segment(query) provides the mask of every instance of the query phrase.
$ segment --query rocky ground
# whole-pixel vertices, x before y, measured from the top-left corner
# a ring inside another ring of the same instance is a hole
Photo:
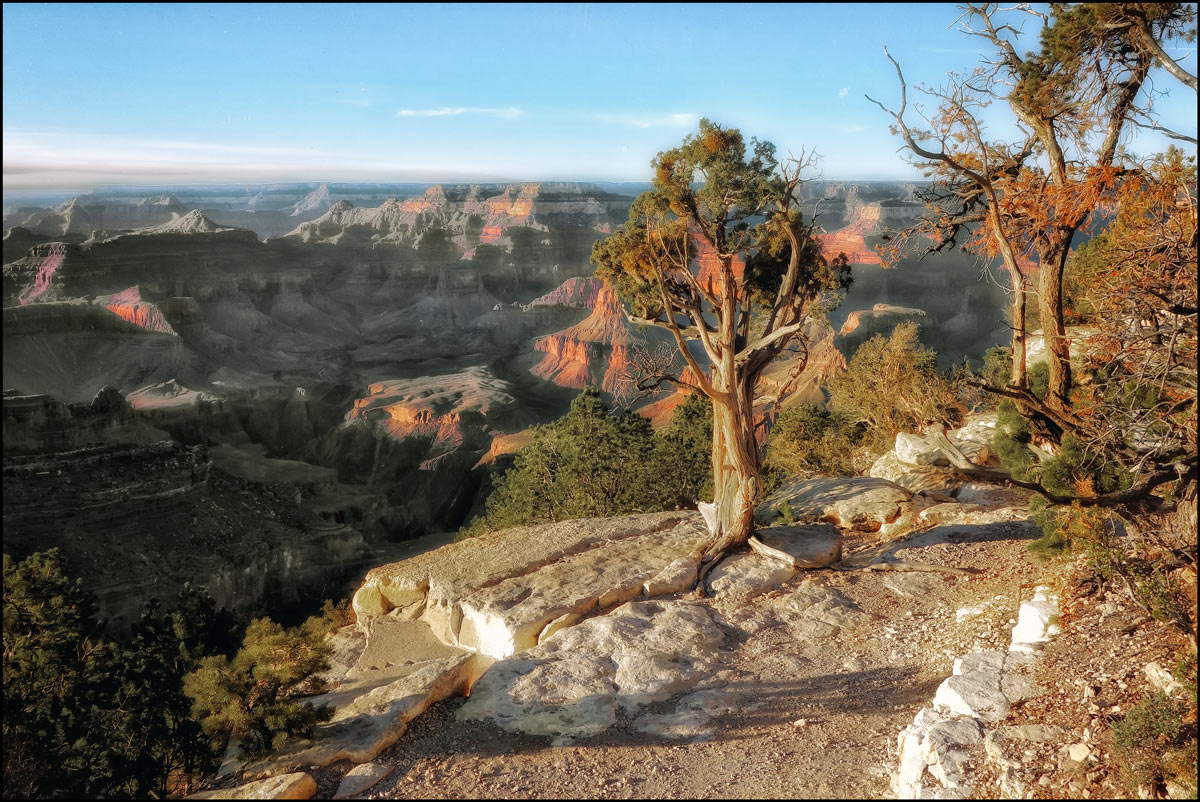
[[[342,684],[325,698],[340,711],[312,742],[301,742],[220,782],[228,793],[248,795],[254,777],[289,788],[286,798],[875,798],[909,793],[942,797],[1093,798],[1127,795],[1178,797],[1186,789],[1139,787],[1113,746],[1110,725],[1155,687],[1185,697],[1167,674],[1184,642],[1179,634],[1147,618],[1119,588],[1097,588],[1080,562],[1034,562],[1026,548],[1039,534],[1022,493],[967,484],[921,493],[882,478],[790,481],[757,510],[762,541],[795,557],[797,567],[753,551],[730,556],[708,576],[704,595],[693,589],[697,561],[683,555],[705,532],[697,513],[659,513],[510,530],[372,570],[354,599],[359,625],[343,630],[332,678]],[[926,483],[937,471],[908,465],[901,480]],[[784,500],[801,523],[782,525],[776,516]]]
[[[1020,603],[1040,581],[1062,586],[1069,565],[1038,566],[1024,550],[1035,529],[1017,519],[1000,527],[963,528],[955,540],[913,546],[896,555],[911,561],[979,570],[968,577],[929,572],[823,571],[800,575],[759,600],[758,611],[788,597],[799,585],[816,585],[841,592],[867,615],[827,640],[796,642],[785,627],[768,627],[751,635],[733,626],[724,627],[733,649],[714,686],[734,692],[731,703],[712,711],[712,729],[699,728],[693,737],[675,739],[638,732],[629,716],[602,735],[554,747],[548,738],[509,733],[486,721],[458,722],[455,714],[467,701],[459,697],[436,704],[374,762],[389,774],[362,795],[374,799],[441,798],[844,798],[889,796],[897,736],[950,673],[956,655],[1006,646]],[[1127,794],[1094,703],[1089,705],[1084,688],[1095,682],[1107,714],[1127,709],[1149,685],[1141,667],[1155,660],[1164,665],[1179,643],[1168,630],[1137,615],[1127,600],[1114,593],[1109,613],[1070,605],[1068,590],[1060,635],[1049,643],[1037,668],[1042,694],[1011,712],[1002,725],[1041,723],[1064,727],[1060,740],[1030,744],[1018,757],[1034,798],[1102,798]],[[332,798],[352,764],[340,762],[314,772],[317,798]],[[972,774],[977,798],[1000,796],[996,767],[981,759]],[[1072,763],[1062,750],[1074,743],[1090,744],[1085,764]],[[732,604],[717,602],[714,608],[731,621],[744,616]],[[650,711],[670,712],[671,702],[651,706]]]

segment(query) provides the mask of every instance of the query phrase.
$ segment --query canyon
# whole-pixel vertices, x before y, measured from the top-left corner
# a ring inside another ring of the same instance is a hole
[[[4,203],[4,281],[5,495],[39,502],[28,510],[5,500],[5,524],[17,555],[60,544],[82,562],[94,559],[89,542],[166,567],[152,583],[130,566],[102,596],[107,616],[129,616],[136,600],[193,575],[220,592],[220,602],[253,610],[306,570],[319,570],[308,586],[335,596],[379,556],[417,536],[453,532],[481,508],[493,475],[506,469],[530,426],[560,417],[579,388],[591,385],[642,408],[657,426],[668,423],[679,394],[624,399],[636,349],[672,345],[668,333],[632,324],[615,292],[591,275],[590,247],[623,222],[638,186],[547,183],[495,185],[347,184],[329,183],[224,187],[107,187],[45,207]],[[805,186],[802,204],[824,229],[823,244],[855,261],[855,284],[829,322],[809,326],[810,360],[787,403],[823,402],[822,387],[866,336],[891,327],[876,303],[919,309],[922,326],[955,362],[1005,340],[1003,288],[982,284],[960,256],[883,268],[874,249],[888,227],[916,214],[912,185],[816,182]],[[207,465],[204,482],[175,483],[161,521],[138,511],[155,493],[137,491],[140,482],[183,474],[162,468],[163,459]],[[78,499],[124,482],[128,488],[85,515],[72,517]],[[228,531],[209,532],[203,524],[205,504],[224,511]],[[775,392],[791,368],[781,361],[764,375],[764,392]],[[161,531],[177,530],[181,556],[164,557]],[[211,547],[222,538],[245,540],[246,555]],[[91,466],[87,471],[63,470],[63,459]]]

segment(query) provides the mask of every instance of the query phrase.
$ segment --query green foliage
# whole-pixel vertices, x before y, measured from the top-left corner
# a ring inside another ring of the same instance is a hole
[[[58,550],[35,554],[18,564],[4,554],[4,746],[5,796],[143,797],[153,793],[161,797],[185,787],[189,780],[215,768],[214,757],[196,722],[189,717],[190,705],[182,690],[182,674],[192,666],[191,648],[176,631],[201,632],[206,626],[194,624],[186,607],[165,614],[154,601],[124,642],[109,641],[93,618],[96,603],[77,580],[67,579]]]
[[[336,630],[355,623],[357,619],[349,599],[343,599],[335,604],[332,600],[326,599],[321,609],[321,615],[331,631]]]
[[[937,373],[937,353],[924,347],[918,339],[918,328],[915,323],[906,322],[896,326],[889,337],[875,335],[860,346],[851,359],[845,372],[836,377],[831,384],[831,403],[834,409],[851,414],[868,426],[865,443],[873,453],[889,449],[899,431],[915,431],[932,422],[956,423],[959,417],[954,389],[949,379]]]
[[[1031,469],[1037,465],[1037,459],[1029,447],[1031,436],[1028,424],[1011,401],[1005,399],[1000,402],[997,409],[997,425],[991,441],[991,449],[1002,466],[1008,470],[1015,479],[1025,480],[1029,478]]]
[[[1065,434],[1058,451],[1054,456],[1043,461],[1041,467],[1041,483],[1050,491],[1059,495],[1091,495],[1108,492],[1118,488],[1128,487],[1130,479],[1102,454],[1089,453],[1078,438]]]
[[[1096,507],[1082,507],[1077,504],[1065,507],[1051,505],[1038,495],[1030,500],[1031,519],[1042,529],[1042,537],[1030,543],[1027,548],[1034,557],[1044,562],[1067,553],[1076,552],[1085,554],[1091,567],[1104,578],[1112,577],[1112,551],[1114,547],[1115,533],[1113,525],[1108,515]]]
[[[1043,361],[1039,361],[1029,366],[1027,370],[1026,377],[1030,391],[1039,399],[1044,399],[1049,387],[1049,366],[1047,362]]]
[[[1009,347],[993,346],[986,351],[984,355],[982,372],[981,376],[986,383],[993,387],[1005,387],[1009,382],[1011,377],[1012,363],[1012,349]]]
[[[1159,691],[1147,695],[1112,727],[1117,755],[1122,762],[1131,792],[1140,787],[1157,788],[1170,781],[1190,789],[1194,794],[1196,787],[1196,741],[1194,727],[1185,727],[1182,717],[1187,714],[1187,706]]]
[[[796,523],[796,518],[795,513],[790,504],[790,500],[785,499],[775,508],[780,517],[781,522],[786,525],[790,525]]]
[[[504,528],[544,522],[670,509],[691,504],[698,499],[711,498],[711,405],[703,398],[691,397],[677,409],[671,426],[657,437],[646,419],[631,411],[610,412],[595,388],[588,388],[574,400],[567,415],[550,425],[533,427],[531,441],[518,453],[511,469],[500,479],[486,504],[486,512],[459,535],[469,537]]]
[[[237,737],[243,757],[259,757],[281,747],[291,735],[310,737],[316,725],[332,717],[333,709],[328,706],[311,706],[296,698],[303,689],[319,693],[323,688],[319,682],[313,683],[313,675],[328,668],[329,647],[323,638],[330,626],[326,620],[313,617],[297,628],[286,629],[266,618],[253,620],[246,631],[241,647],[232,660],[224,656],[210,656],[202,660],[198,668],[184,678],[184,689],[193,702],[193,712],[207,734],[221,744]]]
[[[863,439],[864,431],[849,415],[806,404],[784,410],[775,422],[766,450],[766,463],[786,475],[805,474],[835,476],[857,476],[854,458]]]
[[[711,402],[699,395],[691,394],[676,408],[671,424],[660,435],[656,436],[651,468],[662,504],[665,508],[690,506],[697,501],[711,501],[713,496],[711,462],[713,415]]]

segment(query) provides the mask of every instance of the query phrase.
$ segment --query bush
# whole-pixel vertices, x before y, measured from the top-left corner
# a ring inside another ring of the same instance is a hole
[[[991,441],[991,449],[1000,463],[1015,479],[1028,480],[1030,470],[1037,465],[1037,459],[1029,447],[1031,436],[1028,424],[1011,401],[1005,399],[999,403],[997,410],[996,429]]]
[[[987,384],[993,387],[1005,387],[1010,381],[1012,366],[1012,349],[1008,347],[994,346],[985,351],[981,377]]]
[[[311,706],[296,698],[302,689],[320,693],[324,688],[311,678],[328,667],[329,648],[323,637],[331,630],[328,621],[313,617],[299,627],[287,629],[265,618],[253,620],[247,629],[240,649],[232,660],[224,656],[210,656],[201,661],[199,668],[184,678],[184,689],[193,702],[193,712],[207,734],[221,744],[237,738],[241,755],[248,758],[261,757],[281,747],[291,735],[310,737],[317,724],[332,717],[333,707]]]
[[[500,478],[486,504],[484,516],[474,521],[458,535],[467,538],[503,528],[562,520],[664,510],[690,505],[697,499],[711,498],[711,406],[706,399],[691,396],[677,409],[671,426],[660,436],[656,436],[645,418],[629,410],[616,413],[610,411],[594,388],[588,388],[574,400],[566,416],[548,425],[533,427],[531,441],[517,453],[513,466]]]
[[[1161,791],[1166,782],[1172,782],[1183,786],[1194,794],[1196,789],[1196,740],[1194,727],[1186,728],[1181,718],[1187,713],[1185,705],[1171,699],[1163,692],[1155,692],[1146,696],[1119,721],[1113,725],[1114,742],[1132,792],[1143,786]]]
[[[844,413],[825,410],[806,404],[782,411],[775,423],[766,450],[766,462],[770,467],[787,475],[817,474],[835,476],[853,476],[858,474],[854,459],[861,450],[860,446],[865,430]]]
[[[655,438],[652,472],[659,487],[660,505],[664,509],[689,507],[698,501],[711,502],[713,495],[711,461],[713,414],[711,401],[702,395],[691,394],[676,408],[671,425]]]
[[[918,431],[928,424],[938,422],[953,425],[961,419],[961,409],[950,379],[937,373],[937,354],[921,345],[916,323],[906,322],[896,326],[888,338],[876,334],[856,350],[845,371],[831,382],[831,404],[834,409],[852,415],[869,426],[864,443],[875,453],[881,453],[891,447],[897,432]]]

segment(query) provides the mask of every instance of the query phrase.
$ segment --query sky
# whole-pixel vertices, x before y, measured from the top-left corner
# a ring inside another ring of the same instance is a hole
[[[893,105],[899,94],[895,74],[883,51],[885,44],[903,66],[909,83],[937,83],[980,62],[980,46],[954,26],[960,12],[952,4],[782,4],[778,5],[131,5],[5,4],[3,8],[3,182],[5,190],[91,187],[100,184],[234,183],[288,181],[649,180],[651,159],[695,130],[701,117],[775,143],[783,155],[816,150],[826,179],[912,179],[920,176],[900,155],[886,114],[863,97],[866,93]],[[1170,92],[1156,102],[1165,124],[1196,132],[1196,95],[1158,70],[1155,85]],[[1172,51],[1195,73],[1195,44]],[[1166,143],[1149,135],[1142,143],[1161,150]]]

